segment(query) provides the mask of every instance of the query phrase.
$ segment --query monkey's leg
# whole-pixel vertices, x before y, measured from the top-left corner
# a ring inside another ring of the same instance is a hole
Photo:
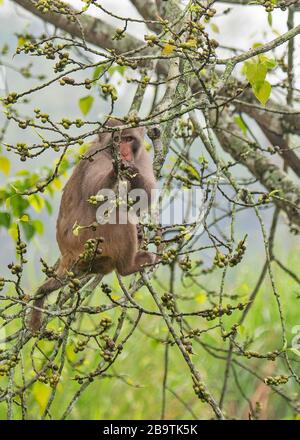
[[[134,259],[132,263],[128,265],[128,261],[118,263],[116,267],[117,270],[120,275],[123,276],[129,275],[134,273],[137,272],[142,269],[143,265],[152,264],[156,263],[156,255],[146,251],[138,251],[135,255]]]

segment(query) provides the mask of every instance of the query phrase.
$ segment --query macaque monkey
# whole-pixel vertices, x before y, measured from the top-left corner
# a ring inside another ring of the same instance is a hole
[[[42,308],[47,295],[66,284],[67,272],[71,271],[77,275],[95,273],[104,275],[116,270],[122,277],[138,271],[145,265],[155,263],[157,257],[149,252],[138,249],[138,240],[137,225],[129,221],[125,224],[96,224],[96,216],[97,206],[88,202],[89,197],[97,195],[100,189],[115,189],[119,178],[118,169],[125,178],[130,189],[144,189],[148,196],[149,204],[151,200],[151,191],[155,186],[155,178],[153,172],[152,161],[143,144],[145,132],[144,128],[139,127],[118,131],[101,133],[89,148],[85,154],[86,159],[80,161],[76,166],[70,178],[64,187],[57,222],[57,240],[61,255],[54,276],[50,278],[38,289],[34,303],[35,307]],[[86,242],[91,239],[100,244],[88,262],[83,257]],[[29,326],[34,332],[41,327],[41,311],[33,309],[30,318]],[[107,127],[116,127],[123,124],[115,119],[108,122]],[[74,234],[73,228],[75,224],[83,226],[78,234]],[[114,159],[117,154],[119,161],[119,167]],[[113,141],[118,138],[117,144]]]

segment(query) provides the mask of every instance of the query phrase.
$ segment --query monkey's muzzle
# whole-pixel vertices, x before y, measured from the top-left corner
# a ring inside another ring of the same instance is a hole
[[[133,160],[133,155],[132,150],[131,143],[121,142],[120,145],[119,150],[120,148],[120,155],[122,160],[129,161],[129,162]]]

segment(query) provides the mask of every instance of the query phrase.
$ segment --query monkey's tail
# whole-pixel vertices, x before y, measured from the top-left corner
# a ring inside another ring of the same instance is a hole
[[[61,280],[54,278],[50,278],[38,289],[36,293],[36,297],[33,303],[34,307],[31,312],[28,324],[29,329],[34,332],[37,332],[41,328],[42,322],[42,311],[38,309],[42,309],[46,298],[49,294],[61,287],[66,283]]]
[[[40,298],[38,298],[34,300],[33,306],[37,308],[32,309],[30,316],[29,323],[29,327],[31,331],[36,332],[41,328],[42,322],[42,311],[37,309],[43,308],[46,296]]]

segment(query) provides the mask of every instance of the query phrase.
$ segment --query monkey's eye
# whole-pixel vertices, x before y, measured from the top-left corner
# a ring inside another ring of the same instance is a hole
[[[122,137],[121,140],[121,142],[130,143],[132,143],[134,139],[134,138],[130,136],[125,136],[127,137]]]

